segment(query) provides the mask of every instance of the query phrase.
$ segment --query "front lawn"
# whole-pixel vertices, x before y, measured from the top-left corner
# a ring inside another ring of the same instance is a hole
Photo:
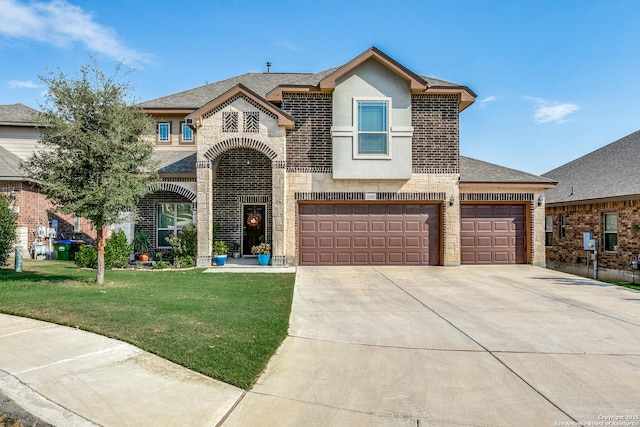
[[[124,341],[203,374],[245,389],[250,388],[286,335],[293,292],[295,274],[204,274],[202,269],[182,271],[105,271],[105,285],[98,286],[94,283],[96,271],[77,268],[71,261],[24,261],[22,273],[16,273],[7,267],[0,268],[0,312],[43,320],[79,328]]]

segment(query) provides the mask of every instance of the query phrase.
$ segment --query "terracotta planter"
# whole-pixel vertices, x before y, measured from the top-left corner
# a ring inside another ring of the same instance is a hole
[[[149,260],[149,255],[146,253],[140,253],[138,257],[139,261],[144,262],[148,262]]]

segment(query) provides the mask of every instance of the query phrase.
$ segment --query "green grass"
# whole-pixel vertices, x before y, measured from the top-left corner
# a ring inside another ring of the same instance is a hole
[[[38,319],[79,328],[124,341],[164,358],[211,377],[246,389],[250,388],[286,335],[293,292],[295,274],[204,274],[202,269],[182,271],[105,271],[105,285],[98,286],[94,283],[96,271],[77,268],[71,261],[39,261],[25,260],[22,273],[16,273],[8,268],[0,268],[0,312]]]

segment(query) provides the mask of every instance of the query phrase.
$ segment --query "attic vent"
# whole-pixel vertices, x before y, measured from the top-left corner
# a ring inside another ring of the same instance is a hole
[[[223,123],[222,124],[222,132],[238,132],[238,112],[223,112],[222,119]]]
[[[259,122],[260,112],[244,112],[244,132],[250,132],[255,133],[259,132]]]

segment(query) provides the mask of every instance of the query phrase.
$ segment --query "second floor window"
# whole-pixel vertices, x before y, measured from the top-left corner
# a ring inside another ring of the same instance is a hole
[[[183,122],[181,125],[181,142],[193,142],[193,130]]]
[[[617,251],[617,229],[618,217],[617,213],[606,213],[603,215],[604,231],[604,251]]]
[[[169,122],[159,122],[157,125],[157,141],[160,142],[170,142],[170,131],[171,131],[170,127],[171,127]]]
[[[356,153],[358,156],[381,155],[389,155],[388,120],[388,101],[384,100],[357,100],[356,117],[357,115],[357,132]]]

